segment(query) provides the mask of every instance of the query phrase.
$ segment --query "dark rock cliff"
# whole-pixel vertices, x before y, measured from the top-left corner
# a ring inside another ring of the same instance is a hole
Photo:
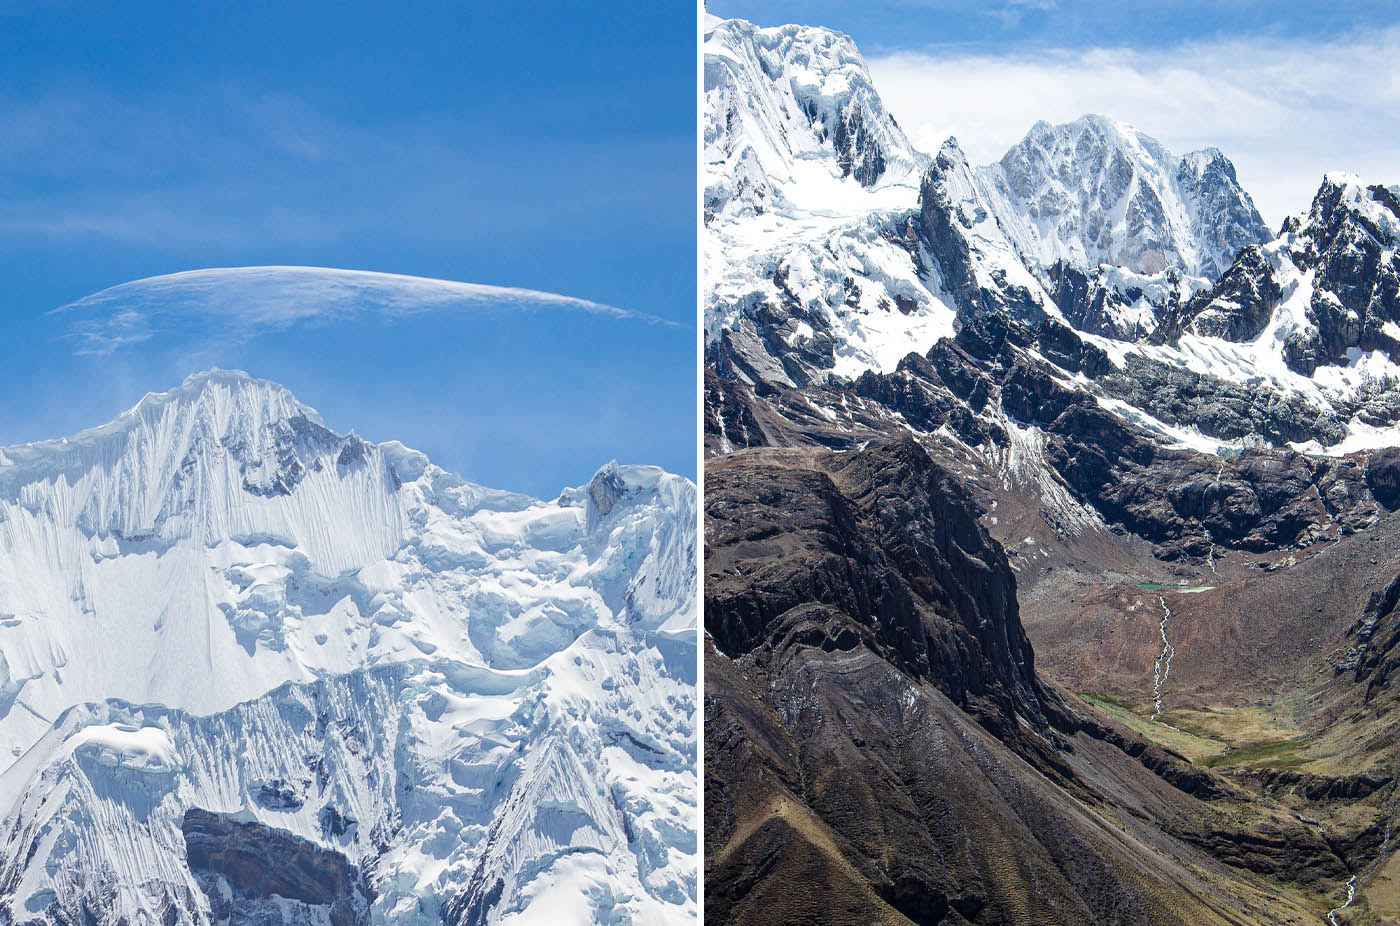
[[[906,439],[862,453],[831,459],[828,471],[767,467],[725,469],[706,484],[709,558],[705,597],[706,628],[721,651],[733,657],[791,640],[833,651],[867,647],[914,677],[931,681],[952,700],[995,728],[1013,728],[1018,716],[1046,725],[1031,652],[1017,615],[1014,578],[1003,551],[977,523],[977,511],[916,442]]]
[[[359,870],[341,853],[318,846],[297,836],[254,822],[247,822],[194,807],[185,813],[182,827],[188,863],[210,903],[215,923],[268,924],[329,922],[333,926],[357,926],[369,922],[368,909],[374,895]]]
[[[707,919],[735,923],[910,922],[923,924],[1102,923],[1231,922],[1228,903],[1188,871],[1196,846],[1207,846],[1242,867],[1312,878],[1336,875],[1342,865],[1304,825],[1286,816],[1257,828],[1239,826],[1234,791],[1177,756],[1090,718],[1040,681],[1017,612],[1014,575],[1001,548],[985,534],[961,485],[907,437],[852,452],[781,450],[735,454],[718,461],[706,475],[706,627],[709,637],[705,691]],[[1172,835],[1168,852],[1145,848],[1152,831],[1106,826],[1094,816],[1126,792],[1136,793]]]

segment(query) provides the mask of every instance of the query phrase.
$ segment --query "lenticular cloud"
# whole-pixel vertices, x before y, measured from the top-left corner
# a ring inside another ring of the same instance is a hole
[[[308,267],[268,266],[193,270],[132,281],[106,289],[54,310],[53,314],[72,316],[67,335],[77,342],[79,354],[108,355],[128,345],[148,340],[163,330],[200,318],[220,323],[230,335],[247,340],[265,332],[305,324],[372,314],[396,317],[446,310],[506,308],[529,309],[559,309],[675,327],[675,323],[657,316],[576,297],[530,289],[436,279],[370,271]]]

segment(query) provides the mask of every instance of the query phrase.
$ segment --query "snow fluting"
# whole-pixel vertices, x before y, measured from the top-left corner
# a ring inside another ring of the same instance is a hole
[[[113,422],[68,438],[0,449],[0,815],[0,921],[219,922],[282,911],[286,922],[337,922],[336,915],[374,922],[681,922],[693,919],[696,902],[694,485],[654,467],[608,464],[587,484],[546,502],[469,483],[402,445],[337,434],[280,385],[215,370],[143,400]],[[255,835],[310,865],[334,864],[347,873],[345,895],[262,895],[216,863]]]

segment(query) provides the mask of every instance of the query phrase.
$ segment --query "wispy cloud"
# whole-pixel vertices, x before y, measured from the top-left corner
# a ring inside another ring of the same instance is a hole
[[[1007,0],[999,5],[991,6],[986,10],[987,14],[1001,21],[1005,26],[1012,27],[1018,26],[1023,18],[1027,13],[1051,11],[1056,8],[1056,0]]]
[[[0,233],[65,241],[91,239],[154,248],[196,244],[224,247],[326,239],[334,235],[346,208],[323,194],[326,187],[351,186],[367,162],[388,175],[402,177],[400,193],[413,177],[437,178],[467,166],[462,157],[444,165],[441,145],[425,145],[414,153],[390,136],[339,126],[296,97],[281,93],[255,94],[223,87],[178,88],[129,98],[85,84],[67,84],[28,95],[0,92],[0,188]]]
[[[50,314],[69,320],[66,329],[78,355],[105,356],[168,333],[198,339],[205,330],[217,331],[219,337],[240,343],[300,325],[319,324],[376,314],[392,319],[437,311],[472,309],[555,310],[575,311],[672,328],[685,327],[654,315],[567,295],[522,288],[462,282],[369,271],[302,267],[205,268],[122,283],[53,310]]]
[[[1400,72],[1393,66],[1400,54],[1400,27],[1322,41],[1288,38],[1239,38],[1145,49],[1103,47],[1082,51],[1019,52],[1010,54],[897,52],[868,61],[883,98],[919,147],[934,151],[948,135],[956,136],[974,162],[995,161],[1039,119],[1064,122],[1093,111],[1130,122],[1179,153],[1210,145],[1218,146],[1236,163],[1241,179],[1271,224],[1306,208],[1325,170],[1350,170],[1371,182],[1400,183]]]

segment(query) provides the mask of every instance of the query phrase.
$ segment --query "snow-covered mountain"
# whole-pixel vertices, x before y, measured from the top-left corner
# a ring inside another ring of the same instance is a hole
[[[927,158],[915,151],[874,90],[870,75],[851,38],[827,29],[796,26],[761,29],[741,20],[716,21],[705,37],[706,150],[706,222],[723,213],[750,216],[766,212],[822,208],[823,197],[853,193],[844,180],[863,190],[915,184]]]
[[[997,162],[977,170],[1002,231],[1022,253],[1044,268],[1062,261],[1085,270],[1108,264],[1149,276],[1169,269],[1213,281],[1227,268],[1242,247],[1267,240],[1269,233],[1253,203],[1236,178],[1234,167],[1217,148],[1208,148],[1176,158],[1156,140],[1122,122],[1090,114],[1058,127],[1040,121]]]
[[[898,174],[869,189],[829,165],[805,202],[786,160],[776,159],[787,208],[763,213],[719,210],[706,229],[706,363],[723,379],[751,385],[799,388],[858,382],[865,373],[888,375],[979,317],[994,314],[1011,324],[1031,363],[1045,363],[1112,412],[1174,444],[1205,450],[1237,448],[1246,439],[1337,453],[1400,442],[1395,345],[1400,344],[1395,255],[1396,190],[1330,174],[1307,214],[1291,220],[1272,240],[1229,161],[1215,148],[1176,157],[1147,135],[1106,117],[1088,116],[1063,126],[1039,123],[997,163],[974,168],[952,138],[927,162],[914,153],[907,162],[926,165],[915,190]],[[757,95],[785,90],[799,61],[806,85],[820,85],[827,75],[859,73],[864,108],[883,113],[848,38],[803,26],[759,31],[745,22],[713,22],[707,45],[707,68]],[[722,92],[707,97],[708,137],[723,139],[733,111]],[[778,36],[806,36],[806,44],[841,47],[840,62],[811,56]],[[728,50],[742,37],[753,46],[766,35],[765,55],[741,56]],[[743,138],[773,137],[772,124],[749,120]],[[711,149],[711,169],[725,160]]]
[[[1353,174],[1328,173],[1306,214],[1289,219],[1278,238],[1246,251],[1206,297],[1191,306],[1182,322],[1188,331],[1237,343],[1255,342],[1268,330],[1263,346],[1273,348],[1289,369],[1306,377],[1324,366],[1359,360],[1359,355],[1379,351],[1392,361],[1400,356],[1400,262],[1396,259],[1400,236],[1400,198],[1396,187],[1368,186]]]
[[[908,223],[917,209],[918,186],[930,158],[914,150],[874,90],[870,75],[850,37],[826,29],[794,25],[762,30],[745,21],[710,19],[705,37],[705,235],[706,333],[711,341],[726,331],[746,345],[744,351],[773,381],[803,383],[811,363],[786,364],[776,358],[786,351],[760,343],[778,340],[799,352],[814,351],[829,356],[815,367],[851,373],[892,362],[886,346],[900,344],[911,330],[930,338],[949,331],[950,319],[938,285],[910,263],[921,248]],[[881,281],[879,287],[850,288],[852,266]],[[783,319],[775,324],[756,320],[775,307]],[[831,345],[841,345],[840,356],[830,357]]]
[[[1181,303],[1210,285],[1241,248],[1269,236],[1227,158],[1212,148],[1176,159],[1153,139],[1113,120],[1092,115],[1058,128],[1041,122],[998,163],[975,168],[951,138],[931,157],[914,149],[884,106],[850,37],[806,25],[760,29],[742,20],[710,20],[705,40],[706,337],[712,363],[743,378],[799,386],[830,373],[854,377],[867,370],[888,372],[907,354],[952,333],[959,317],[991,304],[1017,305],[1029,318],[1060,317],[1088,332],[1131,341],[1146,340]]]
[[[1400,417],[1400,281],[1400,193],[1395,186],[1367,185],[1353,174],[1327,173],[1307,212],[1287,219],[1279,236],[1264,244],[1247,248],[1209,291],[1184,304],[1164,322],[1158,354],[1234,382],[1306,397],[1329,426],[1301,444],[1334,452],[1400,443],[1396,427]]]
[[[694,485],[653,467],[606,465],[589,484],[546,502],[465,483],[404,446],[337,434],[282,387],[237,373],[208,372],[142,402],[111,423],[69,438],[0,449],[0,743],[9,766],[0,780],[0,922],[242,922],[279,909],[293,922],[680,922],[694,919],[696,896]]]

